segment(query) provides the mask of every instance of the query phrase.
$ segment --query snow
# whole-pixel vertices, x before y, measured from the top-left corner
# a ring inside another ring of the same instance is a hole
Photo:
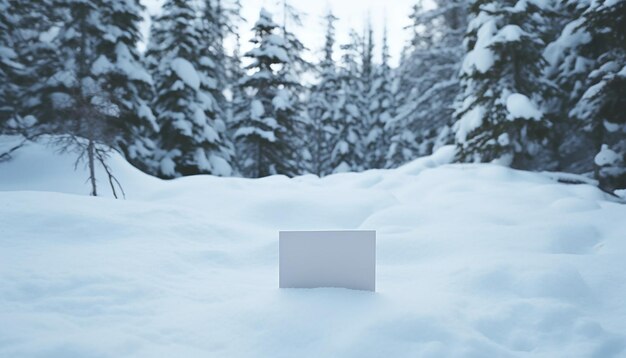
[[[460,143],[465,143],[468,135],[473,131],[480,127],[483,123],[483,119],[485,114],[485,108],[479,105],[476,105],[470,110],[465,113],[455,124],[454,128],[456,135],[457,141]]]
[[[228,161],[223,158],[216,155],[210,155],[209,159],[212,169],[212,173],[219,176],[232,176],[232,168],[228,162]]]
[[[194,109],[193,117],[193,121],[196,125],[201,126],[203,126],[207,124],[207,118],[205,113],[203,109],[198,107]]]
[[[11,48],[4,46],[0,45],[0,59],[4,61],[4,60],[9,59],[13,59],[17,57],[17,55],[15,51]]]
[[[253,100],[250,105],[251,117],[253,119],[257,120],[261,119],[265,112],[265,110],[262,102],[258,100]]]
[[[142,101],[138,110],[138,116],[147,120],[151,127],[155,132],[158,132],[160,128],[154,115],[151,109],[146,103]]]
[[[600,152],[595,156],[594,161],[596,165],[601,167],[604,166],[610,166],[618,164],[621,160],[620,156],[614,151],[610,149],[608,145],[603,144]]]
[[[116,45],[117,65],[118,69],[123,73],[127,75],[130,79],[142,81],[148,84],[153,84],[152,78],[139,61],[134,59],[132,53],[125,44],[120,42]]]
[[[530,99],[526,96],[522,94],[518,93],[513,93],[507,97],[506,104],[507,110],[510,114],[509,119],[513,120],[518,119],[525,119],[540,120],[543,116],[543,114]]]
[[[272,101],[272,104],[275,110],[280,111],[284,111],[290,108],[290,104],[289,93],[288,91],[284,89],[280,89],[275,96]]]
[[[185,59],[179,57],[172,60],[171,65],[172,69],[176,74],[185,84],[194,89],[198,91],[200,84],[200,80],[199,76],[194,67],[190,62]]]
[[[522,36],[528,36],[528,34],[522,30],[519,26],[515,25],[507,25],[500,29],[497,35],[493,38],[493,42],[515,42],[520,40]]]
[[[176,173],[176,165],[174,161],[171,157],[167,156],[161,160],[160,165],[160,171],[163,175],[170,176],[174,176]]]
[[[266,131],[259,128],[253,127],[240,127],[235,133],[233,137],[238,138],[250,136],[254,136],[255,135],[266,140],[270,142],[276,142],[276,134],[272,131]]]
[[[106,56],[102,55],[100,55],[97,59],[92,65],[91,72],[95,75],[99,75],[104,74],[113,70],[114,66],[107,58]]]
[[[289,179],[281,175],[257,180],[200,176],[164,181],[144,175],[113,154],[110,164],[126,190],[128,201],[89,197],[84,168],[73,171],[74,158],[70,154],[59,155],[42,145],[31,145],[16,154],[15,160],[0,166],[0,357],[11,357],[427,357],[624,357],[626,342],[626,310],[625,255],[626,207],[590,185],[563,185],[543,175],[486,164],[449,165],[455,149],[447,145],[431,157],[421,158],[398,169],[338,174],[323,178],[306,176]],[[374,229],[378,230],[377,294],[339,289],[278,290],[278,229]],[[104,176],[100,172],[101,192],[109,197]],[[3,137],[0,144],[9,145],[11,140]]]
[[[48,30],[43,32],[39,34],[39,41],[41,41],[47,43],[52,43],[58,35],[61,29],[59,26],[53,26],[48,29]]]
[[[204,136],[203,136],[207,141],[211,143],[215,143],[219,142],[220,138],[219,135],[213,127],[205,124],[203,127],[204,131]]]
[[[467,53],[462,65],[462,72],[468,74],[472,74],[476,70],[482,73],[486,73],[493,65],[495,63],[494,54],[489,48],[492,43],[493,36],[496,30],[496,24],[494,20],[490,20],[481,25],[477,33],[477,41],[473,49]]]

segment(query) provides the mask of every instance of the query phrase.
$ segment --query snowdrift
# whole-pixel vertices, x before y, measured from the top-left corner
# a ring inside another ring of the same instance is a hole
[[[146,176],[114,155],[110,161],[127,194],[127,200],[86,197],[89,190],[84,170],[73,171],[74,158],[41,145],[31,145],[16,154],[14,161],[0,165],[0,357],[531,357],[617,357],[626,355],[626,208],[591,185],[562,185],[543,175],[517,171],[493,165],[449,165],[450,147],[395,170],[335,175],[321,179],[310,175],[291,179],[279,176],[256,180],[199,176],[166,182]],[[278,229],[374,229],[378,231],[377,294],[338,289],[278,290]],[[101,179],[101,193],[110,192]]]

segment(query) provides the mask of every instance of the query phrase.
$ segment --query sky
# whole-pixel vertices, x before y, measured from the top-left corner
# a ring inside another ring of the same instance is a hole
[[[337,43],[346,42],[350,28],[354,28],[361,33],[369,17],[371,19],[375,33],[377,62],[380,62],[380,50],[385,22],[387,22],[390,50],[392,57],[392,64],[397,64],[401,50],[408,38],[408,32],[403,28],[409,24],[408,16],[412,6],[418,0],[337,0],[333,1],[323,0],[290,0],[290,4],[301,10],[307,14],[302,28],[294,31],[300,36],[301,41],[312,51],[305,57],[309,60],[316,60],[321,57],[319,52],[324,42],[324,27],[322,17],[330,8],[339,19],[337,26]],[[243,50],[249,49],[248,41],[252,35],[251,26],[258,18],[260,10],[263,7],[275,14],[274,20],[277,22],[282,21],[282,15],[279,9],[278,0],[242,0],[243,6],[243,15],[247,20],[248,24],[242,24],[241,30]],[[164,0],[142,0],[152,15],[157,14]],[[148,24],[144,24],[144,33],[147,39]]]

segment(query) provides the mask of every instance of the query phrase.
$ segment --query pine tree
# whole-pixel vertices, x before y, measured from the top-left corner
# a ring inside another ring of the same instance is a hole
[[[284,38],[276,33],[279,27],[272,19],[272,15],[262,8],[259,19],[254,26],[255,36],[251,41],[257,47],[245,54],[253,61],[246,69],[253,72],[240,81],[241,90],[252,94],[245,102],[241,103],[234,123],[236,144],[240,170],[246,177],[263,177],[276,174],[282,174],[292,176],[299,172],[292,140],[295,132],[295,108],[290,95],[290,89],[297,85],[284,75],[280,74],[281,68],[288,65],[290,60],[287,50],[288,46]]]
[[[398,113],[389,126],[393,134],[391,150],[388,154],[388,167],[394,167],[418,156],[429,155],[439,146],[451,141],[450,130],[453,108],[460,86],[459,72],[463,56],[462,39],[467,26],[467,0],[455,0],[453,1],[437,1],[437,8],[430,10],[425,10],[420,3],[415,5],[410,16],[412,24],[412,38],[402,59],[399,70],[401,98],[398,98],[399,106]]]
[[[336,144],[333,140],[337,136],[336,124],[339,120],[337,107],[339,86],[334,58],[335,34],[335,23],[338,19],[330,10],[324,18],[326,25],[325,45],[323,51],[323,58],[319,64],[318,83],[312,86],[308,102],[308,112],[310,120],[309,131],[307,136],[312,157],[312,172],[319,176],[327,175],[332,172],[330,165],[331,153]]]
[[[231,168],[234,154],[234,146],[227,131],[228,111],[229,104],[224,94],[227,88],[228,76],[227,68],[230,63],[224,48],[224,39],[231,30],[231,23],[236,13],[237,9],[225,9],[221,0],[204,0],[204,6],[200,20],[200,59],[198,65],[198,72],[202,74],[201,89],[211,97],[211,105],[205,111],[211,125],[218,134],[221,141],[218,158],[225,160]],[[225,173],[221,175],[231,175]]]
[[[576,173],[586,173],[593,172],[593,156],[598,151],[592,149],[593,143],[589,131],[585,131],[585,122],[573,117],[570,112],[582,96],[585,90],[585,82],[594,65],[595,60],[583,52],[592,40],[591,36],[582,25],[584,21],[582,15],[589,7],[589,2],[580,0],[567,0],[558,2],[558,6],[554,11],[560,15],[552,21],[555,32],[559,31],[547,46],[544,52],[547,62],[545,76],[556,84],[559,90],[552,96],[546,109],[553,118],[555,123],[553,144],[557,149],[559,165],[558,170]]]
[[[581,26],[593,38],[582,50],[586,57],[595,59],[593,69],[585,80],[585,91],[571,113],[575,117],[584,122],[587,130],[591,133],[595,151],[596,176],[600,181],[600,186],[610,191],[617,188],[626,188],[626,119],[623,112],[626,107],[626,1],[595,1],[582,15],[583,21]]]
[[[14,119],[18,111],[18,100],[19,94],[23,89],[16,84],[17,78],[24,67],[15,48],[15,34],[19,25],[19,20],[16,15],[15,3],[5,0],[0,0],[0,133],[7,130],[9,125],[9,120]]]
[[[209,63],[203,53],[203,42],[201,28],[196,20],[196,9],[190,2],[183,0],[168,0],[163,7],[163,12],[153,23],[150,42],[147,53],[149,65],[155,81],[156,97],[153,105],[160,128],[157,156],[159,163],[159,176],[167,178],[199,174],[231,175],[232,170],[224,154],[224,144],[214,122],[216,114],[216,101],[209,89],[216,87],[215,80],[203,73]]]
[[[369,93],[372,87],[373,78],[375,73],[374,54],[374,37],[371,19],[367,23],[367,24],[364,30],[364,34],[362,40],[362,55],[361,59],[362,65],[362,79],[365,90]]]
[[[2,78],[0,86],[0,94],[3,98],[0,112],[0,131],[2,127],[1,121],[11,118],[5,127],[12,133],[22,134],[26,139],[34,139],[43,133],[41,123],[46,121],[53,111],[45,96],[51,94],[43,90],[49,87],[47,83],[61,68],[61,60],[59,54],[59,45],[53,42],[59,30],[58,24],[61,18],[62,6],[55,7],[51,0],[42,0],[35,2],[22,2],[8,1],[2,4],[3,8],[0,15],[0,26],[2,26],[2,49],[0,56],[0,74]]]
[[[294,136],[290,139],[292,147],[297,149],[295,153],[297,165],[297,174],[312,172],[312,155],[308,148],[307,136],[310,125],[310,119],[307,115],[301,94],[307,90],[301,83],[301,78],[306,72],[312,68],[311,64],[305,60],[303,56],[307,49],[292,30],[292,28],[301,27],[303,14],[287,0],[279,0],[282,2],[283,16],[281,31],[286,43],[286,50],[289,60],[278,73],[282,78],[281,82],[292,84],[283,93],[285,102],[289,103],[289,106],[282,111],[282,115],[288,117],[293,124]]]
[[[73,0],[41,1],[20,3],[14,14],[19,15],[21,31],[15,37],[20,39],[17,51],[23,60],[24,69],[18,81],[24,90],[23,97],[20,101],[22,114],[35,116],[39,123],[32,136],[50,132],[56,133],[75,130],[81,118],[72,118],[67,112],[75,102],[102,101],[105,97],[111,108],[115,108],[115,116],[105,116],[104,123],[97,123],[103,132],[106,127],[107,144],[123,151],[131,161],[146,170],[144,164],[151,154],[149,148],[151,143],[144,138],[145,132],[155,131],[155,120],[146,102],[151,95],[151,78],[143,68],[137,46],[140,39],[139,25],[142,20],[143,7],[136,1],[98,1],[86,2]]]
[[[45,14],[43,23],[54,20],[56,25],[45,33],[35,32],[25,38],[25,45],[19,50],[28,55],[28,70],[24,77],[24,83],[32,85],[25,93],[34,95],[24,106],[25,111],[36,114],[40,123],[38,128],[39,134],[53,134],[51,142],[62,150],[75,152],[78,156],[77,163],[84,161],[89,170],[89,178],[94,196],[98,194],[95,173],[96,166],[100,165],[108,175],[113,195],[118,196],[116,188],[120,188],[107,163],[110,148],[118,148],[125,137],[126,121],[133,93],[128,95],[126,78],[120,75],[116,77],[112,73],[118,70],[127,70],[120,63],[130,66],[131,60],[118,41],[126,41],[128,33],[124,32],[126,23],[115,25],[115,20],[128,20],[117,11],[129,4],[118,1],[110,2],[71,0],[57,0],[52,8],[48,7],[51,3],[35,3],[46,7],[32,6],[33,14]],[[114,64],[109,62],[106,56],[114,53],[118,61]],[[45,75],[50,76],[35,79],[34,75]],[[43,53],[51,57],[34,57]]]
[[[101,7],[101,16],[106,35],[95,50],[99,55],[91,69],[92,74],[102,83],[101,87],[105,92],[113,94],[114,102],[120,111],[119,124],[120,137],[117,141],[116,146],[122,149],[129,161],[147,172],[155,173],[155,164],[152,159],[155,146],[151,138],[159,129],[149,103],[153,95],[153,79],[145,68],[138,47],[141,37],[140,27],[145,9],[139,0],[115,0],[106,2],[106,6]]]
[[[74,113],[79,103],[91,103],[96,108],[109,107],[100,122],[90,124],[100,128],[106,138],[92,138],[96,140],[104,140],[107,145],[114,146],[118,138],[119,128],[123,126],[119,104],[124,100],[118,92],[113,92],[114,85],[104,69],[103,63],[106,58],[105,52],[111,44],[110,39],[114,37],[109,35],[111,18],[105,15],[113,9],[109,5],[95,1],[89,2],[78,0],[59,0],[56,4],[63,14],[61,26],[53,43],[57,48],[53,58],[46,65],[53,69],[52,77],[45,81],[44,87],[37,87],[42,93],[42,105],[38,114],[40,119],[54,127],[53,132],[68,130],[76,126],[82,126],[85,119],[78,113]]]
[[[337,112],[335,116],[337,131],[334,147],[331,154],[331,167],[334,173],[338,173],[363,170],[365,162],[362,133],[363,125],[363,118],[366,117],[364,104],[366,103],[364,85],[361,77],[362,73],[362,65],[358,62],[361,55],[362,40],[354,30],[351,34],[351,41],[343,46],[342,66],[339,71],[339,86],[338,101],[336,105]]]
[[[386,26],[383,37],[382,58],[381,65],[376,68],[369,94],[370,102],[369,109],[370,125],[367,133],[366,142],[367,147],[366,154],[366,158],[369,168],[384,168],[386,165],[386,158],[390,144],[390,138],[387,127],[396,113],[396,95],[394,87],[394,81],[390,64],[390,58]]]
[[[533,3],[524,0],[508,1],[477,0],[470,6],[473,17],[469,25],[467,38],[468,52],[462,65],[462,100],[455,114],[456,121],[455,128],[459,160],[487,162],[497,160],[504,164],[523,169],[550,168],[550,163],[543,163],[550,122],[541,109],[541,100],[549,91],[549,84],[544,81],[541,73],[545,61],[541,54],[545,43],[541,40],[542,18],[542,9]]]
[[[233,139],[234,152],[233,161],[234,170],[236,175],[242,175],[241,162],[239,152],[243,149],[239,147],[235,139],[235,134],[237,130],[237,120],[246,116],[250,107],[250,100],[245,88],[239,84],[247,77],[242,64],[240,53],[241,53],[240,39],[237,35],[235,48],[228,64],[229,89],[231,93],[231,99],[229,103],[229,109],[227,125],[227,131],[229,138]]]
[[[56,0],[43,0],[35,2],[23,2],[19,4],[12,2],[14,6],[14,15],[18,20],[18,31],[12,35],[18,40],[15,44],[15,48],[24,70],[15,79],[17,84],[21,89],[18,109],[21,115],[29,118],[38,125],[29,128],[27,136],[34,138],[45,132],[55,117],[55,109],[52,104],[52,94],[57,91],[58,74],[64,72],[64,62],[71,57],[72,50],[59,45],[63,27],[59,25],[66,23],[65,19],[68,14],[67,4],[53,2]]]

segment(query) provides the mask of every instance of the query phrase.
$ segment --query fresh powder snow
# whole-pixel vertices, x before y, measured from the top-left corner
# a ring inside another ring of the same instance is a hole
[[[510,357],[623,357],[626,340],[626,260],[626,206],[592,186],[559,184],[548,175],[524,172],[487,164],[449,165],[455,150],[449,146],[397,169],[332,175],[324,178],[275,176],[257,180],[195,176],[166,182],[143,174],[114,154],[110,161],[127,194],[127,200],[86,197],[89,190],[84,169],[73,172],[74,157],[54,154],[47,146],[31,144],[0,169],[0,357]],[[373,229],[378,231],[377,294],[340,289],[278,290],[278,230]],[[100,192],[107,196],[107,179],[99,172]]]

